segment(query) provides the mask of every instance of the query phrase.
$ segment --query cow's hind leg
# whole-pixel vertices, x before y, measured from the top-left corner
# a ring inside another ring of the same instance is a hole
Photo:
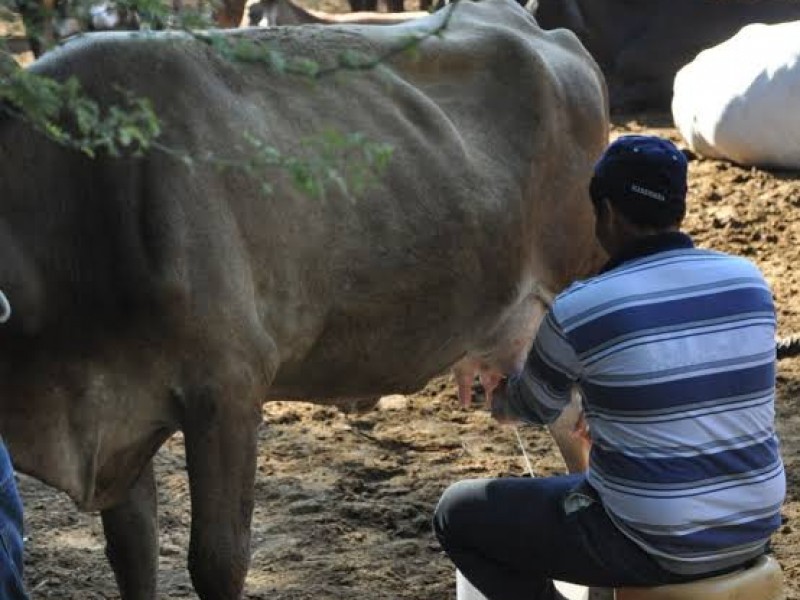
[[[349,0],[350,7],[352,12],[371,11],[376,11],[377,9],[378,0]]]
[[[152,461],[147,466],[124,502],[112,508],[100,511],[106,539],[106,553],[115,575],[122,600],[154,600],[156,596],[156,585],[158,562],[157,496]]]
[[[187,394],[183,428],[185,439],[192,508],[191,537],[189,555],[189,569],[196,592],[202,600],[236,600],[240,598],[249,563],[250,525],[252,516],[256,460],[257,428],[261,420],[260,403],[256,385],[240,378],[227,376],[218,379],[208,378],[211,383]]]
[[[393,12],[404,12],[404,0],[386,0],[387,7],[388,11]]]

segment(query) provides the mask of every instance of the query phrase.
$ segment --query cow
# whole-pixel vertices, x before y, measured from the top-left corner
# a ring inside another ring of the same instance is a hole
[[[157,147],[146,153],[89,156],[52,141],[11,109],[0,113],[0,285],[14,312],[0,328],[0,430],[18,469],[68,494],[82,510],[100,510],[110,562],[124,599],[154,599],[158,555],[155,484],[151,457],[174,431],[183,431],[191,501],[189,572],[201,600],[239,599],[248,567],[257,443],[262,403],[271,399],[311,399],[322,402],[416,391],[454,364],[463,376],[519,370],[537,322],[553,294],[597,268],[605,258],[593,234],[594,218],[587,190],[592,167],[607,143],[609,124],[606,87],[598,67],[571,32],[540,30],[532,16],[511,0],[462,2],[423,19],[387,27],[351,26],[237,29],[218,32],[220,42],[182,32],[105,32],[79,36],[32,63],[31,72],[61,81],[74,77],[104,109],[130,95],[148,98],[163,123]],[[227,164],[252,151],[248,141],[257,138],[286,156],[304,157],[304,140],[331,129],[360,134],[395,149],[384,171],[354,197],[355,186],[331,186],[314,195],[297,186],[292,171],[277,166],[248,169],[192,167],[181,157],[210,157]],[[382,67],[311,80],[260,58],[236,62],[216,49],[251,43],[290,59],[319,61],[319,73],[341,73],[336,58],[344,51],[384,57]],[[399,52],[412,39],[421,39],[416,52]]]
[[[424,17],[428,15],[428,11],[416,11],[391,13],[375,12],[330,13],[305,9],[291,0],[260,0],[248,6],[248,25],[253,26],[279,26],[288,25],[354,23],[358,24],[385,25],[397,24],[411,19]]]
[[[723,42],[746,25],[757,22],[771,24],[800,19],[800,0],[649,0],[645,2],[632,2],[628,0],[539,0],[535,14],[538,22],[544,29],[567,28],[574,32],[600,65],[608,84],[612,111],[643,109],[669,110],[674,77],[680,68],[689,62],[701,51]]]
[[[375,12],[378,8],[378,0],[347,0],[352,12]],[[402,12],[404,9],[404,4],[403,0],[386,0],[386,7],[389,12]],[[427,9],[430,5],[430,0],[421,0],[422,9]]]
[[[702,52],[691,62],[680,70],[675,78],[672,111],[674,122],[691,149],[707,157],[730,160],[742,165],[792,169],[800,169],[800,118],[796,105],[800,87],[800,20],[776,25],[755,24],[747,26],[729,40]]]
[[[153,29],[184,28],[183,20],[193,23],[202,21],[222,27],[240,26],[246,0],[225,0],[218,7],[215,0],[214,9],[206,8],[206,0],[199,0],[195,6],[185,6],[184,0],[172,0],[159,11],[156,5],[146,6],[141,12],[136,2],[117,2],[113,0],[15,0],[15,4],[26,30],[27,47],[37,58],[70,37],[86,32],[97,31]]]

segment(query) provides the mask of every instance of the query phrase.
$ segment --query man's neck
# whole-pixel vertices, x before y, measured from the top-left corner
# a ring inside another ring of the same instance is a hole
[[[683,248],[693,248],[693,242],[689,236],[681,232],[676,228],[670,228],[656,231],[641,235],[632,236],[620,241],[615,252],[611,253],[611,257],[602,270],[603,273],[623,263],[633,259],[665,251]]]

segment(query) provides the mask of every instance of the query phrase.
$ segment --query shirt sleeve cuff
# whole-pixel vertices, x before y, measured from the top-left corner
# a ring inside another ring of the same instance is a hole
[[[510,417],[526,423],[542,425],[548,425],[556,420],[570,400],[569,392],[564,399],[559,395],[551,395],[544,390],[544,386],[539,385],[541,391],[535,392],[531,388],[531,383],[536,384],[523,374],[509,377],[506,387],[506,403]]]

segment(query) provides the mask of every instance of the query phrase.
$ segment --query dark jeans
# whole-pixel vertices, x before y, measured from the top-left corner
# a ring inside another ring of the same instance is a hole
[[[27,596],[24,589],[22,577],[23,562],[22,515],[22,505],[17,490],[13,469],[7,449],[0,438],[0,600],[26,600]]]
[[[678,575],[665,570],[618,529],[609,518],[599,501],[587,501],[585,506],[567,515],[563,500],[574,489],[585,486],[585,476],[579,474],[558,477],[490,479],[461,481],[449,487],[441,498],[434,517],[434,528],[441,545],[464,576],[490,600],[548,600],[562,598],[553,585],[553,579],[594,587],[649,586],[687,581],[698,578]]]

